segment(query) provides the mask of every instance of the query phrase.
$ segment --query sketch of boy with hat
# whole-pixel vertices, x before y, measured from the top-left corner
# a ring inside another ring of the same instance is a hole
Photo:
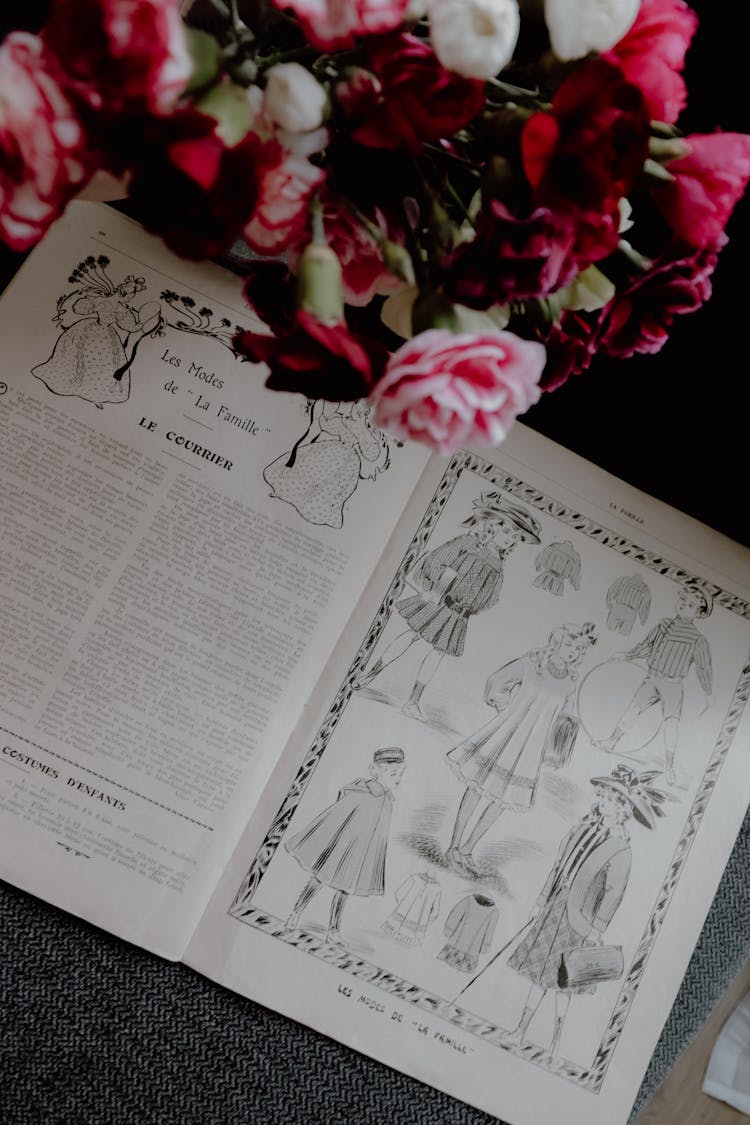
[[[419,703],[423,693],[446,655],[459,657],[463,654],[469,619],[497,604],[502,584],[505,558],[518,543],[540,544],[541,526],[539,521],[524,507],[503,497],[499,491],[483,493],[473,501],[473,511],[462,524],[467,531],[421,556],[409,578],[419,592],[398,601],[395,608],[409,627],[399,634],[358,680],[357,687],[366,687],[389,665],[402,657],[415,642],[424,641],[429,647],[419,667],[403,712],[414,718],[424,719]]]
[[[662,816],[665,794],[652,785],[659,771],[638,773],[620,764],[609,775],[590,778],[596,799],[591,809],[564,837],[552,868],[529,919],[517,936],[528,930],[509,958],[508,965],[531,983],[519,1022],[513,1030],[502,1034],[504,1045],[523,1044],[532,1020],[548,992],[555,993],[555,1016],[549,1058],[556,1056],[572,994],[596,992],[595,982],[571,983],[565,979],[564,965],[576,951],[602,945],[602,938],[625,894],[631,870],[631,852],[628,822],[632,820],[647,829],[653,829],[658,817]]]
[[[405,756],[401,747],[383,747],[373,753],[369,778],[358,778],[341,790],[336,801],[322,812],[305,828],[285,843],[286,849],[311,876],[301,892],[286,923],[288,929],[297,929],[302,914],[323,885],[333,888],[327,935],[328,943],[341,944],[340,925],[343,910],[350,895],[363,896],[383,895],[385,886],[385,863],[394,794],[405,768]]]
[[[674,767],[679,723],[682,712],[685,680],[692,665],[706,698],[705,710],[711,703],[712,681],[712,661],[709,643],[695,625],[693,620],[709,617],[713,607],[712,595],[696,582],[687,582],[681,588],[677,596],[675,617],[662,619],[641,642],[622,656],[628,660],[646,659],[647,672],[611,735],[595,744],[598,748],[614,753],[618,742],[644,711],[657,704],[661,706],[664,724],[665,780],[670,787],[677,783]]]

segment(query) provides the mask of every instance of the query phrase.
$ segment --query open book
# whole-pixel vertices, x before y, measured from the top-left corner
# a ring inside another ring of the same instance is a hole
[[[515,1125],[624,1123],[681,979],[750,797],[746,701],[750,684],[750,552],[521,427],[496,452],[463,451],[447,461],[378,433],[362,404],[313,404],[265,390],[262,373],[231,351],[236,326],[256,328],[234,277],[214,266],[187,266],[129,220],[101,205],[78,204],[33,253],[0,302],[3,366],[0,399],[1,515],[0,852],[5,879],[166,958],[181,960],[216,981]]]

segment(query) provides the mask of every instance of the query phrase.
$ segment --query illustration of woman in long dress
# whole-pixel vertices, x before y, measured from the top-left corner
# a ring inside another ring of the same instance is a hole
[[[506,664],[490,676],[485,687],[485,701],[498,712],[494,717],[448,753],[447,758],[453,771],[466,787],[456,817],[446,857],[454,867],[472,869],[474,848],[505,810],[526,812],[533,806],[544,760],[550,750],[559,719],[573,709],[578,666],[597,638],[593,623],[563,625],[551,631],[546,645]],[[481,803],[481,810],[471,831],[467,834],[468,823]]]
[[[409,582],[419,591],[396,602],[395,608],[407,624],[407,629],[395,637],[357,682],[357,688],[366,687],[389,665],[403,656],[415,642],[424,641],[430,647],[421,662],[408,700],[403,708],[404,713],[416,719],[424,719],[419,703],[424,690],[446,655],[459,657],[463,654],[469,621],[473,616],[494,606],[500,598],[506,556],[520,542],[539,544],[541,529],[539,522],[527,509],[506,499],[498,492],[488,492],[473,500],[473,513],[463,522],[466,532],[429,551],[420,559],[409,577]]]
[[[140,340],[157,328],[160,320],[159,305],[150,301],[136,311],[129,302],[146,287],[144,280],[130,275],[116,288],[104,271],[109,259],[102,257],[96,261],[92,258],[81,264],[70,278],[81,287],[59,299],[55,321],[63,328],[49,359],[33,368],[31,372],[55,394],[80,397],[101,409],[104,403],[118,403],[128,400],[130,392],[130,367]]]
[[[389,462],[389,448],[387,439],[369,420],[370,407],[358,401],[346,405],[324,402],[317,414],[315,402],[310,406],[310,424],[306,432],[289,453],[285,453],[266,467],[263,476],[272,489],[272,496],[292,505],[303,518],[310,523],[342,528],[346,502],[355,491],[360,480],[373,478],[387,469]]]

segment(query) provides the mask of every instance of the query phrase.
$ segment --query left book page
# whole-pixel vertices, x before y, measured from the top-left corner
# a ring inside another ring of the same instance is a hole
[[[263,371],[236,356],[231,341],[238,328],[264,330],[242,300],[240,279],[216,266],[179,261],[137,224],[103,205],[76,204],[32,254],[0,301],[0,527],[0,874],[9,881],[163,956],[178,959],[248,818],[427,461],[423,450],[400,447],[372,426],[365,406],[315,403],[265,390]]]

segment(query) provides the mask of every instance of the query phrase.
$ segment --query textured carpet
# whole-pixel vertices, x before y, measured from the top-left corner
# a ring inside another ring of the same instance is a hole
[[[383,1125],[483,1125],[492,1119],[212,984],[183,966],[162,961],[0,883],[2,1029],[0,1033],[0,1120],[5,1125],[250,1125]],[[637,1101],[641,1107],[750,953],[750,814],[746,819],[674,1007],[660,1039]]]

